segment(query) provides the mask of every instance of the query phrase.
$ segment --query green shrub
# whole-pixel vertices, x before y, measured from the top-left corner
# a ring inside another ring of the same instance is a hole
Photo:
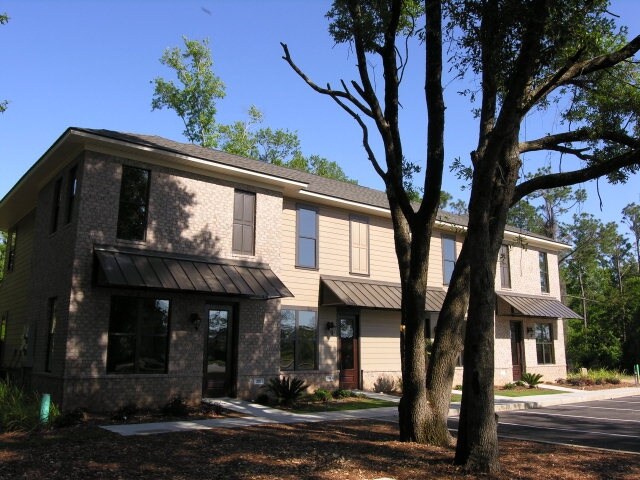
[[[527,383],[522,380],[517,380],[515,383],[516,386],[520,387],[524,387],[528,386]]]
[[[538,374],[526,372],[522,374],[521,379],[523,381],[527,384],[529,388],[537,388],[537,387],[541,382],[541,380],[543,376],[542,374]]]
[[[189,415],[189,410],[188,406],[185,401],[181,396],[176,396],[168,402],[162,409],[163,415],[168,416],[180,417]]]
[[[40,422],[40,412],[41,396],[36,392],[28,392],[8,381],[0,381],[0,431],[32,431],[42,426]],[[50,406],[48,421],[48,425],[52,425],[60,414],[58,407],[52,402]]]
[[[266,393],[262,393],[257,396],[257,398],[256,396],[255,403],[266,406],[269,406],[271,402],[270,403],[270,398],[268,394]]]
[[[269,380],[268,384],[264,386],[276,399],[279,404],[290,407],[294,406],[301,396],[307,390],[308,386],[303,380],[295,377],[276,377]]]
[[[508,390],[512,390],[516,388],[516,384],[514,383],[508,382],[510,383],[506,383],[503,387],[503,389]]]
[[[337,389],[332,392],[332,396],[337,399],[349,398],[354,396],[353,392],[349,390],[341,389]]]
[[[54,422],[55,427],[62,428],[69,427],[81,424],[86,420],[86,414],[83,409],[78,408],[61,414],[56,418],[55,423]]]
[[[112,420],[121,421],[125,421],[139,412],[139,409],[135,403],[129,403],[117,409],[112,415]]]
[[[380,375],[376,381],[373,386],[374,391],[378,393],[393,393],[396,389],[395,379],[387,375]]]
[[[620,383],[622,375],[620,372],[614,370],[604,369],[589,369],[586,374],[582,373],[572,373],[567,376],[567,383],[573,386],[581,386],[613,384],[616,385]]]
[[[312,398],[315,402],[316,401],[328,402],[332,397],[331,393],[328,390],[324,389],[318,389],[313,393]]]

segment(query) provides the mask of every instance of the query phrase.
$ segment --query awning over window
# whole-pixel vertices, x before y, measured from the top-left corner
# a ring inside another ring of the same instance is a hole
[[[258,299],[269,299],[294,296],[266,264],[244,262],[222,259],[211,259],[151,251],[101,246],[95,246],[94,250],[97,261],[97,284],[103,286],[168,290],[205,293],[229,296],[239,296]]]
[[[582,317],[556,299],[545,297],[521,295],[508,293],[497,292],[497,296],[513,307],[519,315],[534,317],[563,318],[574,318],[578,319]]]
[[[325,306],[350,306],[374,309],[401,310],[401,284],[369,281],[365,280],[355,280],[351,278],[322,276],[321,281],[321,296],[320,305]],[[428,287],[425,311],[440,311],[445,297],[445,290]]]

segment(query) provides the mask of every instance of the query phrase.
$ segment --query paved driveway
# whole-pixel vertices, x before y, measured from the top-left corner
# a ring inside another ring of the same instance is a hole
[[[499,436],[519,439],[598,448],[628,452],[640,453],[640,394],[616,399],[594,401],[517,411],[499,412],[499,423],[498,432]],[[457,430],[458,422],[457,418],[450,418],[450,427]]]

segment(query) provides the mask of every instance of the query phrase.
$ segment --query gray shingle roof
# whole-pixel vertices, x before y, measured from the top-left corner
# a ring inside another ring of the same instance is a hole
[[[300,171],[200,146],[193,144],[174,141],[159,136],[120,132],[103,129],[90,129],[73,127],[71,130],[75,130],[130,143],[193,157],[235,167],[308,184],[307,190],[311,192],[386,209],[389,208],[388,200],[385,192]],[[438,216],[439,220],[461,226],[467,226],[469,217],[448,212],[441,211]],[[524,234],[535,238],[548,239],[544,236],[525,231],[516,227],[506,226],[507,231]]]

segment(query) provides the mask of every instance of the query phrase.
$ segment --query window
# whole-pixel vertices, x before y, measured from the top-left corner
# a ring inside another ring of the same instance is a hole
[[[52,233],[56,232],[58,225],[58,220],[60,207],[62,186],[62,177],[56,180],[54,187],[54,191],[52,205],[53,205],[52,209],[51,226],[50,232]]]
[[[6,266],[6,272],[13,272],[15,265],[15,260],[17,236],[17,230],[13,229],[8,232],[8,235],[6,247],[6,258],[5,262]]]
[[[540,281],[541,291],[545,293],[549,293],[549,280],[548,267],[547,254],[544,252],[539,252]]]
[[[456,245],[455,236],[443,235],[442,238],[442,247],[443,269],[443,285],[449,285],[450,281],[454,268],[456,260]]]
[[[368,275],[369,273],[369,224],[367,218],[353,215],[350,219],[350,273]]]
[[[6,336],[7,328],[7,324],[9,313],[5,310],[0,317],[0,368],[5,364],[4,357]]]
[[[535,327],[536,344],[537,354],[537,360],[538,364],[555,364],[553,341],[552,324],[536,324]]]
[[[318,268],[318,217],[317,210],[307,207],[298,207],[297,214],[297,237],[296,264],[299,267],[312,268]]]
[[[509,246],[503,244],[500,249],[499,256],[500,267],[501,283],[501,288],[511,288],[510,265],[509,250]]]
[[[280,366],[281,370],[313,370],[317,368],[318,347],[317,334],[318,327],[317,322],[317,315],[315,311],[303,310],[283,309],[281,312],[281,332],[280,341],[281,357]]]
[[[247,255],[254,255],[255,231],[255,217],[256,197],[256,193],[247,192],[236,190],[234,194],[233,228],[232,245],[233,253]]]
[[[111,302],[107,362],[107,373],[127,373],[156,374],[167,373],[169,318],[170,300],[121,296],[113,296]]]
[[[70,169],[67,187],[67,204],[66,219],[66,223],[70,223],[72,219],[74,206],[77,193],[77,166]]]
[[[48,328],[47,347],[45,365],[45,372],[52,372],[53,355],[55,343],[55,335],[57,324],[57,298],[50,298],[48,306]]]
[[[150,173],[148,170],[127,166],[123,166],[119,205],[117,232],[117,238],[127,240],[145,240],[146,232],[148,208],[149,186]]]

